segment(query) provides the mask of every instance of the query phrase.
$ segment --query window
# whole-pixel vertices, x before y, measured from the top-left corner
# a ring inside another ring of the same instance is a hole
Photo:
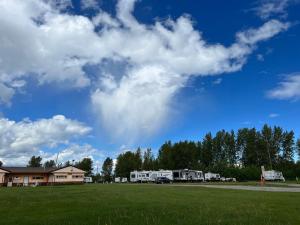
[[[58,179],[67,179],[67,176],[60,175],[55,177]]]
[[[135,178],[135,174],[133,174],[132,173],[131,178]]]
[[[83,176],[81,175],[73,175],[72,177],[73,179],[76,178],[74,179],[83,178]]]
[[[34,180],[43,180],[45,178],[42,176],[35,176],[31,178]]]

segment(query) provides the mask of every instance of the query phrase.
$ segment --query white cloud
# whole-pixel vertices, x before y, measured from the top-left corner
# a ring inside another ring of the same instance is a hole
[[[261,54],[257,54],[256,57],[257,55],[257,60],[262,62],[263,60],[264,62],[264,56]]]
[[[293,0],[263,0],[261,4],[258,7],[254,8],[255,11],[258,16],[263,19],[268,19],[273,16],[287,17],[288,14],[287,11],[288,6],[293,3],[297,1]]]
[[[91,145],[87,144],[82,145],[74,144],[69,144],[71,145],[64,149],[59,151],[59,153],[54,153],[41,152],[41,156],[42,156],[44,162],[50,160],[54,160],[55,162],[57,158],[57,164],[63,163],[62,164],[68,161],[72,162],[73,159],[76,163],[84,158],[90,158],[94,161],[95,159],[104,158],[104,156],[102,152],[97,149],[93,148]]]
[[[212,82],[214,86],[215,85],[218,85],[222,83],[222,78],[219,78],[217,79]]]
[[[272,118],[276,118],[280,116],[280,115],[276,113],[273,113],[269,114],[269,117]]]
[[[81,9],[97,9],[95,10],[99,9],[99,6],[100,0],[81,0]]]
[[[285,100],[286,99],[291,99],[298,100],[300,97],[300,74],[298,73],[297,73],[286,76],[285,81],[280,82],[278,86],[272,90],[270,90],[267,94],[267,95],[269,98]]]
[[[0,84],[12,88],[11,83],[32,76],[40,83],[47,83],[51,82],[67,84],[79,88],[91,85],[92,89],[91,97],[93,108],[100,117],[102,123],[113,136],[133,139],[138,136],[150,135],[159,129],[172,110],[170,106],[177,92],[186,85],[187,80],[193,76],[202,76],[223,74],[240,70],[247,61],[247,57],[255,48],[258,42],[267,40],[277,34],[287,29],[289,24],[274,20],[270,20],[257,29],[254,28],[237,33],[236,42],[229,46],[224,46],[220,44],[209,44],[203,39],[200,31],[196,30],[190,17],[185,14],[176,20],[157,21],[154,25],[146,25],[138,22],[133,15],[135,0],[118,0],[116,18],[100,10],[97,16],[92,19],[82,16],[66,14],[43,1],[33,0],[24,1],[18,0],[6,1],[0,0],[0,37],[2,41],[0,45]],[[86,65],[101,65],[107,60],[127,66],[115,75],[110,70],[98,78],[96,82],[82,68]],[[11,95],[6,100],[11,99]]]
[[[12,121],[5,118],[0,118],[0,157],[4,162],[15,163],[17,164],[27,162],[29,157],[35,154],[39,154],[43,148],[52,148],[56,147],[60,144],[68,144],[70,140],[79,137],[86,135],[91,131],[91,128],[75,120],[68,119],[61,115],[57,115],[49,119],[42,119],[35,121],[31,121],[27,119],[19,122]]]
[[[1,83],[0,84],[0,103],[10,104],[11,99],[15,93],[15,90],[12,88],[8,87],[5,85]]]

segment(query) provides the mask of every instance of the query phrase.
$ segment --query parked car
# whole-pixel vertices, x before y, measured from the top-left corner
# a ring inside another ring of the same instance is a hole
[[[157,179],[156,177],[155,183],[158,184],[171,183],[171,180],[166,177],[158,177]]]

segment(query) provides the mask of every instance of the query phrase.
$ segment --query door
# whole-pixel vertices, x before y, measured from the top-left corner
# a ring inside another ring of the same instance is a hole
[[[29,181],[29,177],[28,176],[24,176],[23,184],[24,186],[28,186]]]

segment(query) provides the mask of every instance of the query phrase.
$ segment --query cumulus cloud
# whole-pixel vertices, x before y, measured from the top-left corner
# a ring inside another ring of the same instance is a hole
[[[86,135],[91,131],[91,128],[75,120],[68,119],[61,115],[56,115],[49,119],[42,119],[35,121],[31,121],[27,119],[19,122],[13,121],[6,118],[0,118],[0,158],[5,162],[7,161],[13,163],[22,163],[26,162],[29,157],[35,154],[40,154],[43,148],[51,149],[58,146],[60,144],[68,144],[70,140]]]
[[[93,148],[91,145],[87,144],[81,145],[75,144],[71,144],[71,145],[64,149],[59,151],[59,153],[52,154],[54,153],[40,152],[40,153],[44,161],[52,160],[56,161],[56,158],[58,164],[67,162],[68,161],[72,162],[72,160],[76,161],[80,161],[84,158],[90,158],[94,161],[95,159],[104,158],[104,156],[102,152],[97,149]]]
[[[252,53],[258,42],[266,40],[289,28],[289,24],[274,20],[267,21],[260,27],[241,31],[236,34],[236,40],[231,46],[225,46],[221,44],[208,44],[203,38],[201,32],[194,28],[192,20],[189,15],[184,15],[174,20],[157,21],[151,25],[141,24],[133,15],[136,0],[119,0],[117,6],[116,17],[101,11],[92,19],[78,15],[71,15],[44,1],[34,0],[23,1],[19,0],[6,1],[0,0],[0,8],[1,12],[0,27],[0,85],[14,89],[10,83],[32,76],[41,84],[50,82],[66,84],[76,88],[91,86],[91,96],[92,106],[104,127],[114,136],[130,139],[137,136],[153,134],[163,123],[168,116],[171,110],[170,106],[174,97],[192,76],[199,76],[216,75],[233,72],[240,70],[246,62],[248,55]],[[107,61],[125,66],[114,74],[110,69],[96,78],[84,70],[85,66],[102,65]],[[12,93],[6,98],[6,102],[11,99]]]
[[[294,73],[296,74],[287,75],[283,81],[279,83],[279,85],[275,88],[267,93],[267,96],[270,98],[284,100],[289,99],[298,100],[300,97],[300,74],[298,73]]]

